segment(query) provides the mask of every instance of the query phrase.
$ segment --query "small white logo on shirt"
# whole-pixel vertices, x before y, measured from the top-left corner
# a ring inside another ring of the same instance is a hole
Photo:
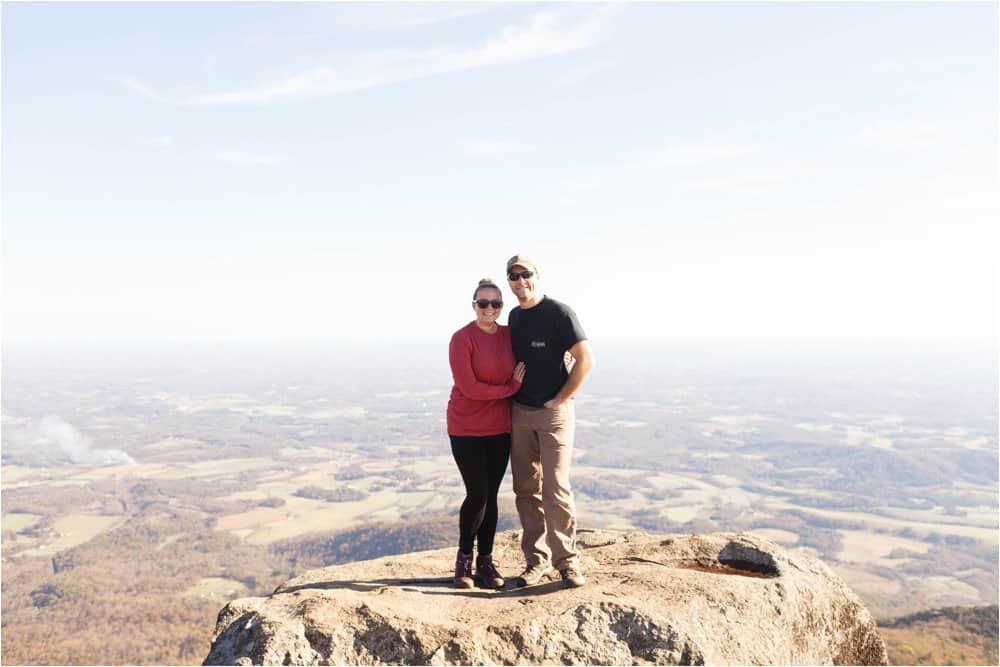
[[[545,348],[546,346],[546,342],[544,341],[531,341],[531,347],[534,348]]]

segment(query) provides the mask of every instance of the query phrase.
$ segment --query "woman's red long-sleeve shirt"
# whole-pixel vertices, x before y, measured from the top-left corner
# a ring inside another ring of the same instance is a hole
[[[518,391],[520,384],[511,379],[515,364],[508,327],[499,325],[494,335],[483,332],[474,321],[455,332],[452,337],[449,348],[450,364],[454,382],[447,408],[447,427],[449,435],[464,436],[485,436],[511,432],[511,425],[509,397]]]

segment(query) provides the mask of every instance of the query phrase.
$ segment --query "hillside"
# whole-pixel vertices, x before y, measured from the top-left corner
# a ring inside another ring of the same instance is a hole
[[[310,569],[453,544],[463,489],[449,448],[443,412],[450,380],[438,345],[387,355],[355,347],[282,356],[259,350],[238,359],[205,352],[172,358],[162,349],[120,364],[84,355],[20,357],[4,349],[2,437],[2,660],[19,664],[194,664],[203,659],[218,608],[236,598],[269,594],[279,583]],[[924,357],[885,358],[807,356],[776,366],[767,358],[609,348],[579,405],[573,481],[581,527],[689,534],[748,532],[824,562],[857,594],[875,618],[892,619],[929,609],[997,604],[996,381],[977,361],[936,365]],[[502,530],[517,526],[508,479],[501,494]],[[146,632],[141,638],[130,632],[138,618]],[[502,564],[505,572],[520,565],[517,558]]]
[[[888,621],[879,621],[879,631],[886,643],[891,664],[940,665],[977,665],[998,664],[998,605],[975,607],[951,607],[935,610],[930,610]]]
[[[308,568],[450,544],[455,521],[438,515],[404,524],[378,524],[351,530],[316,534],[267,546],[248,544],[225,533],[217,532],[188,512],[161,510],[155,506],[90,541],[47,558],[21,559],[2,567],[3,664],[199,664],[208,645],[212,623],[220,606],[235,596],[269,594],[280,582]],[[138,641],[134,632],[137,621],[144,628]]]

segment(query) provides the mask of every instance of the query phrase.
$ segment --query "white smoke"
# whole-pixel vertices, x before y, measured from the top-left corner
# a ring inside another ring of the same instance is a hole
[[[9,435],[9,443],[5,443],[5,456],[23,464],[46,465],[69,462],[74,464],[107,465],[135,464],[135,460],[122,450],[96,448],[91,438],[79,432],[70,424],[56,416],[47,416],[36,422]]]

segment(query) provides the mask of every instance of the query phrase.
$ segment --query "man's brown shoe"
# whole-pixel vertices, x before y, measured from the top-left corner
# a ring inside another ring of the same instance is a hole
[[[575,588],[584,586],[586,582],[585,578],[582,572],[573,566],[571,566],[564,569],[560,570],[561,577],[567,588]]]
[[[527,567],[516,580],[516,586],[521,587],[532,586],[537,584],[545,577],[553,571],[550,563],[544,563]]]

